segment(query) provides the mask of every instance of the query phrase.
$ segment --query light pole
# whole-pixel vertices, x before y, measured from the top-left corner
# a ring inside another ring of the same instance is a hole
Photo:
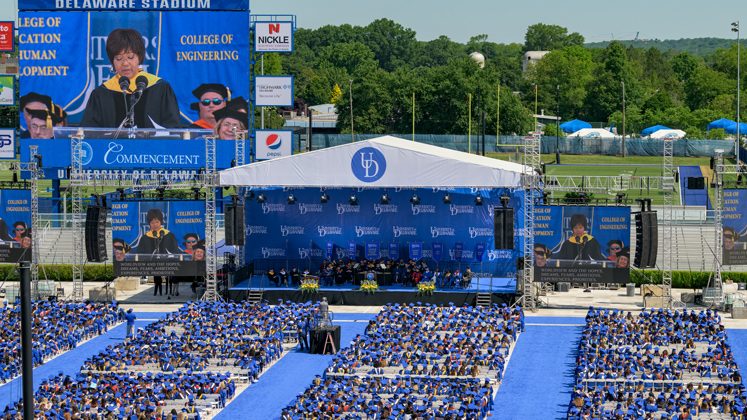
[[[559,130],[560,112],[559,110],[560,106],[560,89],[559,85],[556,85],[556,164],[560,164],[559,140],[559,134],[560,128]]]
[[[737,103],[736,120],[737,124],[736,129],[736,137],[735,148],[736,162],[738,166],[740,163],[739,155],[740,137],[740,81],[741,83],[740,76],[741,78],[740,71],[740,32],[739,21],[731,23],[731,31],[736,32],[737,36]]]
[[[622,89],[622,157],[626,157],[625,139],[626,133],[626,128],[625,124],[626,124],[625,118],[626,110],[625,89],[625,85],[624,81],[621,81]]]
[[[477,148],[479,153],[481,153],[484,157],[485,153],[485,122],[484,99],[481,94],[481,84],[478,80],[477,93],[477,107],[480,113],[479,116],[480,120],[481,140],[481,146],[479,143]],[[485,57],[482,53],[478,52],[472,52],[469,56],[478,66],[482,70],[485,66]],[[482,73],[479,75],[482,76]]]
[[[349,78],[349,92],[350,112],[350,116],[351,122],[350,120],[351,128],[351,141],[353,142],[355,141],[354,134],[353,106],[352,87],[353,80]]]

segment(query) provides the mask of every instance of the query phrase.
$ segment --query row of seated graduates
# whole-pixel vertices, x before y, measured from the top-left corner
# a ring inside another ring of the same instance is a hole
[[[424,418],[469,419],[485,418],[492,408],[493,397],[503,377],[505,362],[521,329],[523,314],[521,307],[510,308],[504,305],[485,307],[424,305],[419,302],[407,305],[393,304],[384,306],[379,314],[368,324],[365,335],[358,335],[349,347],[344,348],[336,355],[324,374],[316,377],[311,385],[284,409],[281,418],[285,420],[305,419],[309,416],[359,418]]]
[[[747,405],[747,397],[732,350],[726,339],[726,331],[716,310],[697,311],[686,310],[644,309],[638,316],[614,309],[598,309],[591,307],[587,313],[586,324],[579,345],[576,363],[576,382],[568,413],[569,418],[689,418],[701,415],[717,415],[743,418]]]
[[[63,413],[78,413],[72,418],[168,418],[199,419],[213,409],[223,407],[234,395],[238,381],[242,383],[256,382],[258,375],[291,347],[287,339],[295,330],[295,324],[301,319],[314,316],[318,311],[317,305],[309,303],[298,304],[281,302],[277,305],[222,302],[188,302],[178,310],[138,331],[135,337],[116,345],[112,345],[85,361],[79,374],[74,376],[61,375],[48,380],[53,394],[40,392],[35,395],[37,406],[45,408],[35,418],[58,418]],[[18,401],[5,409],[1,417],[12,419],[21,418],[22,402]]]
[[[123,320],[117,301],[107,304],[88,302],[65,302],[52,299],[32,302],[32,339],[33,343],[32,358],[35,367],[63,352],[75,348],[80,342],[107,332],[109,328]],[[5,383],[20,375],[21,371],[20,300],[16,300],[15,305],[6,305],[0,309],[0,383]]]
[[[437,267],[432,267],[424,260],[416,261],[411,259],[406,261],[402,259],[395,261],[390,259],[383,258],[375,260],[363,259],[358,261],[347,259],[325,260],[320,265],[318,271],[314,272],[307,269],[300,270],[296,266],[288,270],[283,267],[277,269],[273,267],[267,271],[268,281],[276,286],[298,287],[302,278],[307,275],[317,275],[321,286],[350,285],[357,285],[372,274],[380,285],[390,285],[394,284],[413,287],[422,281],[434,281],[439,288],[455,288],[466,287],[464,281],[469,282],[472,273],[467,266],[464,275],[459,269],[442,271]]]

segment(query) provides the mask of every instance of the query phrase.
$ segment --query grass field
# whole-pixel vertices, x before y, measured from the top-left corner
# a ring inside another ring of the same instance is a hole
[[[542,161],[546,163],[545,168],[547,175],[562,176],[617,176],[628,174],[634,177],[658,177],[662,175],[662,157],[656,156],[629,156],[624,158],[619,156],[585,155],[561,155],[561,165],[554,165],[555,157],[553,153],[552,155],[542,155]],[[660,190],[634,188],[626,191],[628,202],[634,204],[636,198],[651,198],[654,204],[661,204],[664,196]],[[673,157],[673,166],[708,166],[710,162],[709,157]],[[490,154],[495,158],[512,161],[521,161],[522,156],[511,153]],[[604,193],[595,192],[593,197],[604,199],[615,200],[617,191]],[[675,185],[674,205],[680,204],[679,185]],[[556,198],[561,198],[566,194],[562,192],[557,192],[550,196]]]

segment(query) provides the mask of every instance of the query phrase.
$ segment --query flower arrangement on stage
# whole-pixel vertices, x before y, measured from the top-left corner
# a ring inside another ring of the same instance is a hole
[[[364,292],[365,293],[372,294],[377,291],[378,291],[379,287],[377,281],[373,280],[363,280],[361,283],[360,290]]]
[[[317,293],[319,290],[319,281],[317,277],[307,276],[301,280],[300,288],[303,293]]]
[[[436,286],[434,281],[420,281],[417,286],[419,295],[432,295],[435,290],[436,290]]]

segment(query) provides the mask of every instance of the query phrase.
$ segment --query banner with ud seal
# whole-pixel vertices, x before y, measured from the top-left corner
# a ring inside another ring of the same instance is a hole
[[[80,121],[92,91],[114,75],[106,50],[106,40],[112,30],[119,28],[135,29],[142,34],[145,44],[145,56],[141,66],[143,70],[168,82],[175,92],[183,123],[188,124],[198,119],[198,113],[189,106],[198,100],[191,92],[203,83],[217,83],[227,86],[234,97],[249,98],[249,59],[248,2],[244,0],[135,0],[119,1],[97,0],[22,0],[23,9],[19,14],[18,34],[20,69],[20,96],[33,92],[47,95],[67,113],[68,123],[75,124]],[[162,11],[148,13],[136,12],[141,9]],[[133,5],[115,12],[123,4]],[[21,117],[21,127],[26,130],[25,121]],[[244,7],[235,11],[226,11],[238,6]]]
[[[21,261],[32,261],[32,237],[31,220],[31,190],[13,189],[1,189],[0,194],[0,263],[15,263]]]
[[[116,276],[204,276],[206,271],[205,226],[205,201],[114,201],[111,206],[113,261]]]
[[[534,255],[535,281],[544,282],[599,283],[628,283],[631,257],[630,252],[630,207],[619,206],[537,206],[535,210]]]
[[[747,189],[724,189],[723,226],[723,264],[728,265],[747,265]]]
[[[317,247],[323,249],[329,241],[335,245],[334,259],[361,258],[423,259],[434,267],[438,265],[443,270],[470,267],[475,271],[492,273],[497,277],[515,277],[516,261],[522,249],[523,192],[504,189],[483,190],[461,189],[361,189],[339,188],[267,188],[254,191],[255,195],[264,194],[264,201],[248,200],[245,206],[247,225],[245,253],[246,261],[267,265],[280,258],[291,267],[309,267],[308,257],[313,265],[319,265],[326,255],[322,252],[317,255],[308,250]],[[494,248],[494,209],[501,207],[500,198],[504,193],[510,196],[510,206],[515,209],[516,240],[513,250],[498,250]],[[477,205],[475,198],[479,194],[482,198],[482,205]],[[289,205],[288,197],[292,193],[295,200]],[[320,199],[323,193],[327,195],[325,203]],[[447,192],[451,201],[443,202]],[[381,200],[385,193],[388,199]]]

